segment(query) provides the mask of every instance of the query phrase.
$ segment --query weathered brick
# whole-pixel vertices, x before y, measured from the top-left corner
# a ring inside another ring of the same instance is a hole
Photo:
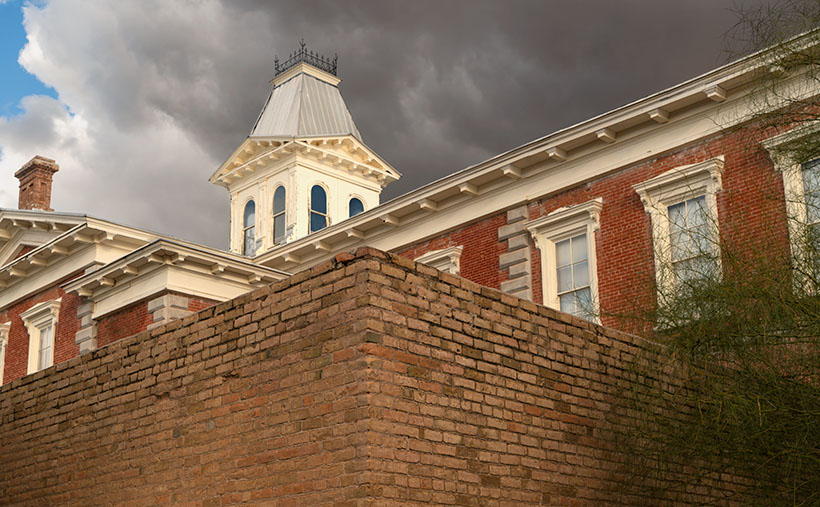
[[[617,403],[619,368],[610,367],[639,352],[637,338],[588,323],[453,276],[417,269],[385,253],[364,249],[245,296],[143,334],[121,339],[90,353],[0,387],[0,486],[4,502],[33,504],[172,503],[227,505],[256,501],[274,504],[403,505],[409,502],[478,505],[506,502],[517,505],[536,505],[542,502],[633,504],[638,500],[622,495],[618,475],[624,457],[612,438],[612,406]],[[724,492],[716,481],[714,489],[692,492],[692,503],[709,503]],[[352,272],[365,275],[353,285],[340,282]],[[44,482],[42,474],[67,480]],[[55,434],[68,445],[54,446]],[[348,298],[357,304],[339,310]],[[345,291],[357,289],[353,299]]]

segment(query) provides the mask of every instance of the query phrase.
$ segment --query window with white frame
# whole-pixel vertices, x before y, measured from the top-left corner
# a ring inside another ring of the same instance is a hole
[[[582,204],[558,209],[525,225],[532,235],[537,246],[541,253],[541,263],[543,303],[547,306],[593,321],[598,321],[597,264],[595,249],[595,233],[600,227],[600,213],[603,205],[601,197]]]
[[[722,187],[723,157],[716,157],[703,162],[674,168],[633,187],[640,196],[646,211],[650,216],[652,227],[656,279],[660,296],[670,296],[696,280],[711,279],[720,276],[721,270],[719,248],[719,233],[716,194]]]
[[[37,304],[19,315],[27,328],[29,339],[28,362],[27,373],[32,373],[52,366],[54,360],[55,338],[61,300],[58,299]]]
[[[256,247],[255,222],[255,203],[253,200],[249,200],[244,207],[243,216],[243,244],[242,251],[243,255],[250,256],[255,255]]]
[[[352,197],[349,201],[349,217],[353,217],[359,214],[364,212],[364,206],[363,202],[360,198],[356,197]]]
[[[417,257],[415,261],[429,266],[444,272],[456,275],[460,274],[460,258],[463,250],[463,246],[455,246],[429,252]]]
[[[284,186],[280,185],[274,190],[273,205],[273,234],[274,244],[279,245],[286,242],[287,235],[286,212],[286,191]]]
[[[820,250],[820,159],[816,159],[809,162],[801,164],[801,179],[803,194],[803,200],[806,209],[805,214],[805,230],[807,245],[812,246],[811,250],[816,253]]]
[[[309,232],[312,233],[326,228],[329,224],[327,193],[322,186],[317,184],[312,186],[310,193],[309,214]]]
[[[814,159],[807,162],[801,162],[800,158],[811,158],[806,154],[807,148],[820,143],[820,124],[812,124],[805,127],[776,136],[763,142],[763,146],[768,150],[775,167],[782,175],[784,187],[791,251],[797,267],[795,281],[798,285],[806,284],[812,279],[817,280],[820,275],[820,259],[817,258],[820,251],[820,159]],[[807,291],[816,289],[806,285]]]
[[[10,322],[0,324],[0,385],[4,384],[3,383],[5,362],[6,352],[8,344],[9,333],[10,329]]]

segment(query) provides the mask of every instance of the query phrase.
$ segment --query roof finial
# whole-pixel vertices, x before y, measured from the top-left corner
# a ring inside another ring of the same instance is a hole
[[[306,44],[303,38],[299,42],[300,48],[295,52],[291,53],[288,59],[284,62],[280,64],[278,56],[275,57],[274,66],[275,71],[274,78],[301,62],[308,64],[333,75],[337,75],[337,70],[338,54],[334,55],[334,59],[327,58],[306,49]]]

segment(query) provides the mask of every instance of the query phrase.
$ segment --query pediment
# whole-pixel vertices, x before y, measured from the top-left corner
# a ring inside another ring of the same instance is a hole
[[[75,226],[85,222],[85,217],[78,215],[68,215],[44,211],[28,210],[0,210],[0,266],[4,266],[18,257],[52,240]]]

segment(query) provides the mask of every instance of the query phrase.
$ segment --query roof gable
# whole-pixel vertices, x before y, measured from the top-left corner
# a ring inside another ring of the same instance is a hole
[[[59,213],[36,210],[0,210],[0,267],[8,264],[21,254],[47,243],[79,224],[86,222],[86,217],[82,215]]]

